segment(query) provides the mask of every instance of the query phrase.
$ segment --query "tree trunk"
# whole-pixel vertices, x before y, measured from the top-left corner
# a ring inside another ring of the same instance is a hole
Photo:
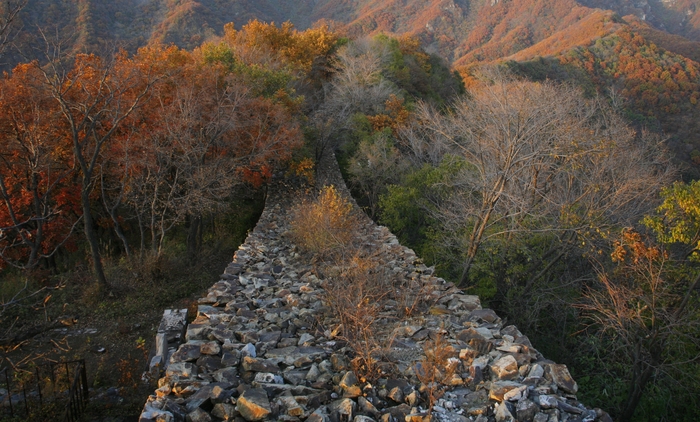
[[[646,336],[651,338],[648,343],[644,344],[644,340],[640,339],[636,346],[634,360],[632,377],[629,384],[630,388],[623,408],[620,415],[620,422],[630,422],[639,403],[645,388],[657,369],[660,365],[665,336],[659,339],[657,330],[653,328],[651,333]],[[649,355],[647,361],[641,349],[647,349]]]
[[[139,258],[143,261],[145,254],[145,230],[143,222],[141,212],[136,212],[139,229],[140,241],[140,249]]]
[[[126,237],[121,228],[120,224],[116,221],[114,223],[114,228],[115,232],[121,241],[123,245],[125,254],[129,258],[131,258],[132,253]]]
[[[108,206],[104,186],[104,182],[101,174],[102,202],[105,209],[110,216],[114,225],[114,231],[122,243],[127,258],[131,258],[131,249],[129,245],[126,237],[122,230],[119,222],[118,213],[118,209],[121,202],[121,194],[117,202],[112,206]]]
[[[121,227],[117,213],[117,211],[113,208],[109,208],[103,199],[103,204],[105,209],[110,216],[112,220],[113,224],[114,232],[122,243],[124,252],[126,254],[127,258],[131,258],[132,253],[126,237]]]
[[[620,422],[630,422],[640,401],[646,385],[650,381],[655,369],[653,365],[647,365],[645,369],[639,375],[635,374],[630,383],[630,390],[629,392],[619,419]]]
[[[458,286],[463,287],[467,286],[469,279],[469,272],[474,261],[481,244],[482,239],[496,205],[505,189],[506,179],[504,176],[500,176],[496,182],[489,197],[485,198],[480,215],[477,218],[477,222],[474,226],[469,241],[469,246],[466,259]]]
[[[83,211],[85,234],[90,248],[93,264],[94,273],[100,289],[105,290],[109,287],[105,276],[100,254],[98,241],[93,222],[91,211],[89,195],[89,190],[87,186],[83,186],[81,197]]]
[[[201,215],[197,215],[195,216],[189,216],[189,226],[187,238],[187,255],[190,262],[194,262],[199,254],[201,243],[202,219]]]
[[[43,228],[44,224],[42,218],[38,218],[36,222],[36,233],[31,250],[30,257],[28,261],[28,268],[34,268],[38,263],[41,255],[40,251],[43,238]],[[31,189],[33,200],[34,214],[38,217],[43,216],[41,202],[38,192],[38,184],[37,175],[33,173],[32,178]]]
[[[150,220],[151,248],[152,255],[157,255],[158,249],[158,235],[156,223],[156,217],[152,210]]]

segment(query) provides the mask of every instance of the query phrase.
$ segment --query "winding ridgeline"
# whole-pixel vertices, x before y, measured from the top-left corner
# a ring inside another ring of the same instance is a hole
[[[270,190],[264,211],[257,225],[237,251],[221,277],[200,300],[195,320],[185,327],[183,313],[167,311],[159,335],[158,355],[153,358],[151,374],[160,378],[154,394],[149,397],[139,421],[345,421],[504,421],[569,422],[613,421],[608,414],[600,409],[589,409],[576,400],[578,387],[565,366],[546,360],[514,325],[506,325],[493,310],[481,308],[478,296],[467,295],[439,277],[384,227],[376,225],[353,206],[353,224],[358,253],[341,253],[322,266],[322,254],[310,254],[293,241],[295,210],[308,206],[316,190],[278,181]],[[315,186],[335,186],[341,197],[349,197],[334,160],[323,168]],[[168,349],[167,340],[176,344]]]

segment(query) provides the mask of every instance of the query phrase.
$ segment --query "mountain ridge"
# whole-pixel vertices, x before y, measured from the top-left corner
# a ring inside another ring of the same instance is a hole
[[[700,0],[668,0],[650,3],[645,0],[635,3],[624,0],[442,0],[427,2],[416,0],[303,0],[295,2],[276,0],[112,0],[30,0],[20,16],[23,31],[17,43],[21,48],[38,44],[35,29],[53,30],[64,38],[74,37],[74,49],[94,50],[116,42],[131,50],[152,42],[173,43],[181,47],[193,48],[205,39],[222,34],[224,23],[233,22],[238,28],[252,19],[280,23],[290,21],[300,29],[306,29],[318,21],[332,22],[349,36],[373,35],[379,32],[398,35],[407,34],[419,36],[428,50],[458,64],[474,61],[489,61],[517,53],[592,15],[600,13],[596,8],[612,11],[621,16],[634,15],[651,30],[660,31],[694,41],[700,41]]]
[[[427,52],[442,56],[468,79],[471,69],[479,64],[530,61],[542,57],[550,68],[537,70],[606,94],[612,87],[624,97],[629,117],[640,130],[647,128],[660,131],[669,137],[678,157],[692,167],[700,165],[700,130],[694,122],[699,121],[700,76],[695,73],[700,59],[700,0],[438,0],[427,2],[416,0],[304,0],[293,2],[278,0],[30,0],[19,17],[21,29],[14,41],[21,53],[7,50],[4,70],[31,57],[31,50],[42,54],[45,49],[44,36],[37,36],[40,28],[47,39],[59,39],[65,51],[101,53],[119,47],[131,52],[150,43],[174,44],[190,50],[222,34],[224,24],[232,22],[237,29],[253,19],[279,23],[289,21],[301,30],[319,24],[329,24],[337,31],[349,37],[371,36],[381,33],[397,36],[406,34],[418,37]],[[618,63],[625,63],[625,68],[611,71]],[[635,63],[645,63],[646,69],[637,69]],[[563,67],[580,69],[574,72],[562,71]],[[534,69],[528,64],[521,69]],[[524,72],[527,77],[538,77]]]

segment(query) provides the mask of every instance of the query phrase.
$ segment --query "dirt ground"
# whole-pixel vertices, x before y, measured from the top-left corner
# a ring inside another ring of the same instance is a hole
[[[0,420],[62,420],[64,410],[60,405],[36,407],[36,380],[33,376],[37,367],[44,371],[47,363],[84,359],[90,398],[84,417],[85,421],[136,421],[148,395],[153,393],[156,380],[142,379],[154,342],[156,332],[164,310],[188,308],[192,311],[196,310],[197,299],[214,283],[231,258],[233,249],[227,248],[208,255],[193,267],[183,268],[176,262],[166,262],[161,265],[160,276],[145,285],[118,285],[105,295],[94,295],[89,274],[73,273],[73,279],[58,283],[60,287],[46,289],[19,308],[4,313],[0,322],[6,340],[9,333],[25,335],[29,338],[0,345],[0,368],[10,368],[9,380],[13,388],[23,384],[30,399],[30,416],[24,412],[23,403],[14,403],[15,419],[9,417],[7,402],[0,409]],[[4,373],[0,372],[0,389],[7,389]],[[43,382],[48,382],[46,372],[40,372]],[[58,377],[65,377],[65,370]],[[136,273],[133,279],[140,279]]]

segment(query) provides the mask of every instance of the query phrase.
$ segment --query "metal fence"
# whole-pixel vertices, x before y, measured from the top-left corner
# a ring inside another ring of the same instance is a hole
[[[74,422],[80,420],[88,400],[88,393],[87,378],[84,359],[71,361],[51,363],[36,366],[31,369],[16,371],[6,368],[0,371],[0,385],[4,384],[4,391],[0,391],[0,416],[18,417],[27,420],[42,420],[44,412],[51,411],[54,417],[60,415],[63,411],[63,421]]]

